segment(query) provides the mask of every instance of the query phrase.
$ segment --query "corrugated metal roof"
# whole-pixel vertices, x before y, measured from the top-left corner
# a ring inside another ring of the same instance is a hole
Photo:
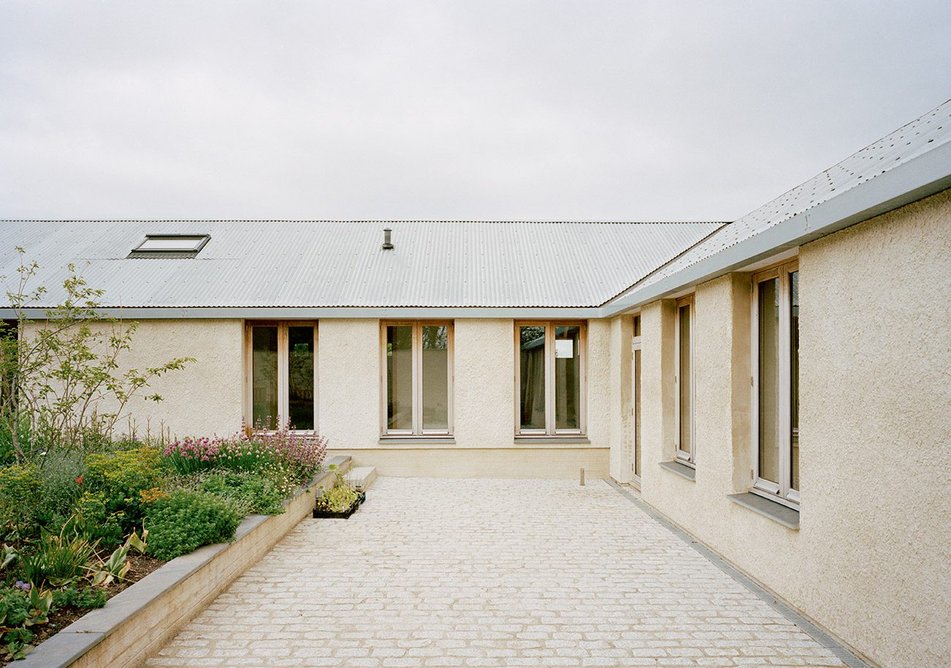
[[[739,243],[756,236],[861,185],[951,141],[951,99],[933,110],[866,147],[818,175],[758,208],[729,225],[722,227],[708,238],[659,270],[648,276],[626,293],[633,296],[640,290],[656,283]]]
[[[105,290],[102,306],[136,307],[592,307],[603,303],[723,225],[719,223],[408,221],[127,221],[0,221],[0,272],[9,291],[19,259],[13,247],[24,247],[27,259],[41,264],[35,283],[49,289],[41,308],[59,303],[67,264],[75,263],[90,286]],[[195,259],[129,259],[125,256],[149,234],[211,234],[211,239]],[[395,249],[383,251],[383,228],[392,227]]]

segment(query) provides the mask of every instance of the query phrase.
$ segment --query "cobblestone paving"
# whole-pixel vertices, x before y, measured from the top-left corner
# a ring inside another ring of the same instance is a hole
[[[576,481],[455,480],[380,478],[369,491],[367,503],[349,520],[305,520],[147,662],[149,666],[530,666],[843,666],[830,652],[639,509],[601,480],[580,488]]]

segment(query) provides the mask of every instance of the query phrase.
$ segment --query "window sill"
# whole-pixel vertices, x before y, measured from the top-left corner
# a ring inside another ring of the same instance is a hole
[[[728,499],[734,503],[772,520],[790,529],[798,531],[800,514],[797,510],[752,493],[743,493],[728,495]]]
[[[667,461],[659,463],[660,467],[690,481],[695,482],[696,477],[696,473],[695,469],[678,461]]]
[[[381,436],[379,440],[379,445],[389,445],[393,444],[408,445],[455,445],[456,442],[453,436]]]
[[[587,437],[579,435],[555,436],[541,435],[543,436],[516,436],[514,439],[515,444],[563,444],[567,445],[571,444],[586,445],[590,445],[590,441]]]

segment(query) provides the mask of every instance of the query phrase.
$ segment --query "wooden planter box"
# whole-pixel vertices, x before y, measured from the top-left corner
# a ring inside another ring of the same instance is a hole
[[[265,554],[295,526],[313,510],[316,491],[333,487],[336,471],[325,471],[319,474],[294,497],[286,502],[284,514],[271,516],[251,515],[244,519],[231,543],[206,546],[171,561],[110,599],[104,608],[92,611],[41,644],[23,661],[14,662],[18,668],[89,668],[106,666],[122,668],[139,665],[156,652],[186,623],[209,604],[220,592]],[[334,456],[324,464],[336,464],[339,470],[347,471],[351,464],[349,456]]]

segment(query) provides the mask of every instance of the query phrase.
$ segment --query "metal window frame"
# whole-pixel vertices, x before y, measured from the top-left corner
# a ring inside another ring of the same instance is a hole
[[[127,258],[149,258],[153,257],[170,258],[191,258],[197,256],[211,239],[210,234],[197,233],[193,234],[173,233],[169,234],[146,234],[145,238],[130,252]],[[195,239],[197,243],[192,249],[143,249],[144,245],[153,240],[175,240],[178,239]]]
[[[751,376],[752,398],[751,424],[752,462],[752,486],[750,491],[793,508],[799,509],[801,496],[798,490],[791,487],[791,413],[790,409],[791,387],[791,365],[790,308],[791,304],[790,275],[799,270],[799,263],[797,259],[780,263],[752,275],[751,326]],[[759,325],[760,321],[759,307],[760,285],[764,282],[778,278],[779,336],[778,374],[779,378],[778,414],[779,442],[779,481],[772,481],[759,476],[759,443],[760,409],[759,401],[760,375]]]
[[[454,320],[380,320],[380,349],[381,353],[380,374],[381,387],[380,404],[380,438],[419,437],[452,437],[454,429]],[[422,422],[423,394],[422,371],[422,330],[428,326],[445,326],[447,330],[447,429],[443,430],[424,429]],[[412,429],[389,429],[387,410],[387,328],[393,326],[412,327],[411,357],[412,389]]]
[[[318,430],[319,401],[318,390],[318,321],[289,321],[247,320],[245,324],[245,371],[244,418],[245,426],[253,428],[253,328],[258,327],[276,327],[278,336],[277,354],[278,416],[285,421],[289,418],[289,370],[288,366],[289,348],[289,327],[310,327],[313,331],[314,359],[313,417],[314,431]],[[307,432],[312,431],[296,429],[292,432]]]
[[[695,467],[696,431],[694,415],[696,404],[695,361],[695,303],[694,294],[692,293],[676,300],[675,304],[674,333],[674,373],[675,399],[674,404],[675,424],[674,435],[675,459],[679,462],[690,467]],[[681,384],[683,380],[681,372],[681,311],[686,307],[689,316],[690,332],[689,348],[687,354],[690,361],[689,379],[690,414],[686,416],[689,420],[690,444],[690,450],[683,450],[681,440],[682,422],[684,418],[681,408]]]
[[[587,321],[579,320],[548,320],[544,321],[516,320],[514,324],[514,342],[515,346],[514,371],[515,385],[514,424],[516,437],[547,436],[576,437],[586,435],[587,365],[586,359],[587,339]],[[556,328],[562,326],[579,327],[579,358],[581,382],[580,386],[579,429],[560,429],[556,428],[555,403],[555,344]],[[544,339],[545,375],[545,429],[522,429],[520,411],[521,382],[520,351],[521,346],[520,327],[543,327],[545,331]]]

